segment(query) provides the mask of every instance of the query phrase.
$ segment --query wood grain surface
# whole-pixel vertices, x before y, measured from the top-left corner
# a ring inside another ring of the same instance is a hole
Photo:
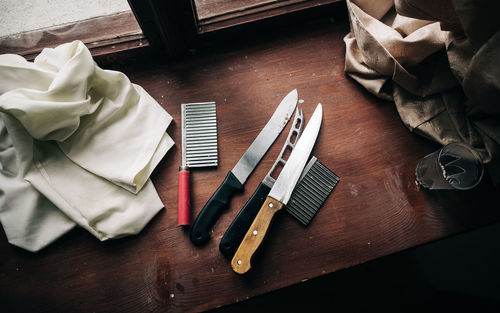
[[[344,44],[342,38],[348,31],[347,23],[335,24],[327,19],[315,23],[299,25],[217,44],[197,51],[190,56],[168,63],[150,58],[116,60],[105,67],[123,71],[135,83],[143,86],[175,119],[167,131],[177,143],[154,171],[152,178],[165,207],[139,235],[109,242],[100,242],[84,230],[76,229],[39,253],[29,253],[8,244],[2,231],[0,237],[0,306],[4,312],[191,312],[208,310],[365,262],[399,251],[498,221],[500,217],[498,191],[486,179],[474,190],[465,192],[445,191],[426,192],[415,184],[414,170],[419,159],[436,149],[438,145],[409,132],[402,123],[393,104],[376,99],[344,74]],[[219,168],[191,170],[193,214],[197,214],[264,125],[283,96],[294,88],[298,89],[300,104],[307,122],[318,102],[322,102],[324,113],[322,127],[312,154],[341,177],[340,182],[310,225],[306,229],[285,214],[279,213],[249,273],[244,276],[236,275],[218,249],[219,241],[226,229],[272,165],[284,142],[289,124],[246,183],[244,193],[234,198],[230,210],[223,214],[213,229],[212,240],[204,247],[195,247],[190,243],[188,230],[177,226],[177,172],[181,162],[180,143],[180,104],[186,102],[217,101],[219,152]]]

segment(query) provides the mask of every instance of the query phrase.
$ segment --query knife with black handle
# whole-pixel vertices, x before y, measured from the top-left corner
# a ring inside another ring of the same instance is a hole
[[[252,223],[275,182],[275,179],[271,176],[279,164],[283,166],[287,163],[283,156],[288,149],[292,151],[302,132],[304,119],[302,110],[297,109],[293,122],[286,141],[280,153],[272,167],[249,200],[246,203],[226,231],[221,240],[219,246],[220,252],[227,258],[232,258],[245,234]]]
[[[268,122],[232,170],[227,175],[224,181],[205,205],[200,212],[192,226],[190,234],[190,240],[196,245],[200,245],[209,241],[210,237],[210,231],[224,210],[228,208],[231,200],[235,193],[243,191],[243,186],[249,176],[286,125],[290,119],[296,107],[298,99],[297,89],[294,89],[287,95],[283,99]]]
[[[243,191],[244,187],[231,171],[229,171],[225,179],[208,201],[197,217],[193,225],[190,236],[191,241],[196,244],[201,244],[209,240],[210,236],[209,232],[223,211],[229,207],[229,202],[235,194]]]

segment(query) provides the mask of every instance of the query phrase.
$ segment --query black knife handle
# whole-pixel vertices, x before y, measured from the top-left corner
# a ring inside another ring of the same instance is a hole
[[[196,245],[204,244],[210,240],[210,231],[223,211],[229,207],[230,201],[236,192],[242,192],[244,188],[242,184],[238,180],[230,170],[223,182],[201,210],[193,224],[190,234],[190,240]]]
[[[260,183],[257,189],[238,214],[226,231],[220,242],[219,247],[220,252],[227,258],[231,259],[235,253],[239,245],[256,216],[269,193],[271,188],[262,183]]]

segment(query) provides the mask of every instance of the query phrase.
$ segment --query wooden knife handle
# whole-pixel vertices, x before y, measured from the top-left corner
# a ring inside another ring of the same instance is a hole
[[[233,271],[239,274],[244,274],[251,269],[251,261],[255,252],[256,252],[263,241],[269,229],[272,220],[276,212],[283,208],[283,204],[272,197],[268,196],[259,211],[238,248],[231,262],[231,264]]]

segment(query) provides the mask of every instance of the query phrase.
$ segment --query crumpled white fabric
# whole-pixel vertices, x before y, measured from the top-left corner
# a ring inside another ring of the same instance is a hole
[[[32,63],[17,55],[0,55],[0,220],[10,243],[31,251],[38,251],[74,227],[75,223],[86,229],[101,240],[138,233],[163,206],[161,201],[149,177],[152,171],[174,143],[165,131],[173,118],[142,88],[130,82],[123,73],[101,69],[94,62],[89,51],[81,41],[75,41],[50,49],[44,49]]]

